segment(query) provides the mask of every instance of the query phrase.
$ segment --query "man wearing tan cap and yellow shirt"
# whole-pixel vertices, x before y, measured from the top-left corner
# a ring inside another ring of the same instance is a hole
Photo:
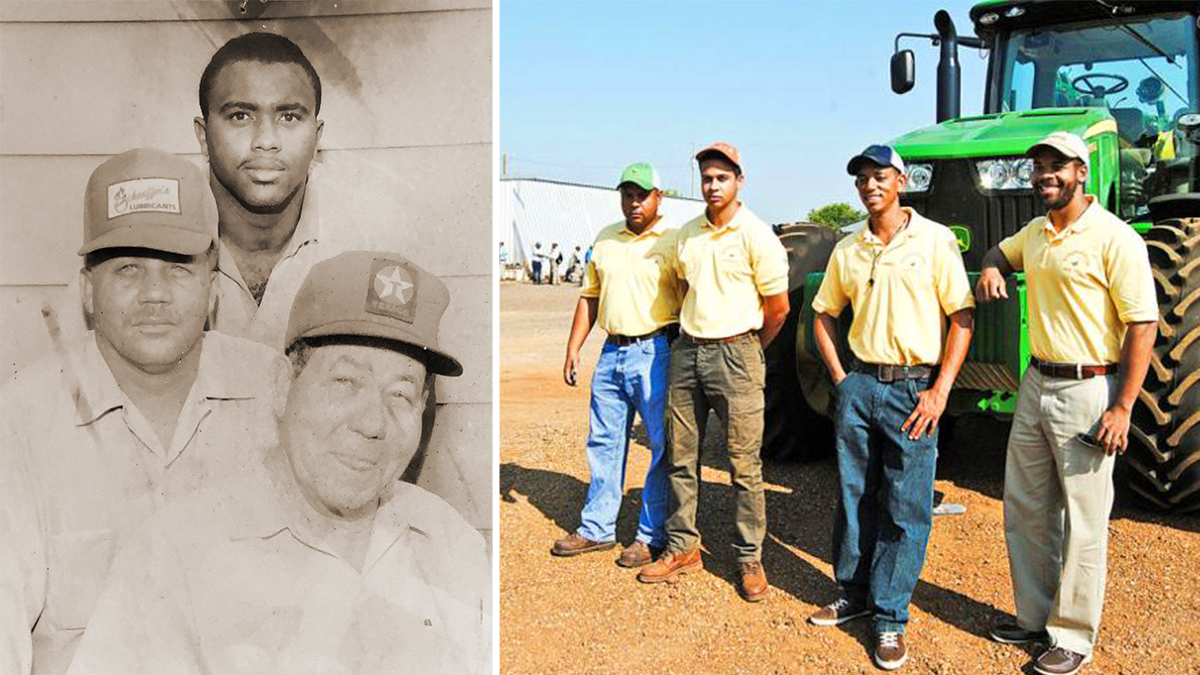
[[[186,160],[155,149],[129,150],[103,163],[92,173],[85,191],[83,265],[80,275],[83,305],[95,318],[95,328],[69,344],[52,325],[52,353],[23,370],[0,391],[4,415],[0,425],[0,673],[63,673],[84,633],[118,547],[163,506],[204,485],[240,472],[276,441],[277,413],[287,389],[287,364],[282,355],[264,345],[203,329],[216,297],[218,213],[202,172]]]
[[[813,335],[837,389],[836,440],[840,491],[833,540],[834,570],[842,597],[809,617],[813,625],[832,626],[870,613],[876,642],[872,659],[884,670],[898,669],[908,660],[904,636],[909,617],[908,606],[923,565],[932,521],[933,487],[937,453],[937,425],[967,351],[972,331],[974,300],[955,236],[945,227],[898,203],[906,181],[903,161],[892,147],[873,144],[851,159],[847,167],[870,218],[859,231],[842,239],[835,248],[812,308],[818,314]],[[848,342],[856,363],[842,364],[835,346],[836,318],[848,304],[854,312]]]
[[[121,551],[72,666],[71,673],[418,673],[422,675],[490,673],[491,569],[482,536],[442,499],[401,478],[430,437],[436,417],[435,375],[458,377],[462,364],[438,344],[439,323],[451,299],[445,284],[411,261],[392,253],[351,251],[315,264],[298,291],[285,332],[292,379],[280,427],[280,443],[236,476],[208,486],[163,510]]]
[[[626,568],[647,565],[666,545],[667,488],[664,443],[664,420],[671,335],[677,323],[682,287],[674,272],[675,230],[665,228],[658,210],[661,199],[661,181],[653,166],[640,161],[625,168],[618,183],[624,220],[605,227],[597,237],[569,336],[563,374],[566,384],[576,386],[580,349],[593,325],[598,323],[608,334],[592,379],[590,431],[586,447],[591,478],[579,530],[555,542],[552,553],[564,557],[615,546],[615,527],[624,488],[625,469],[635,411],[641,417],[649,440],[651,460],[644,484],[636,541],[623,552],[617,562]]]
[[[715,143],[697,154],[707,211],[680,228],[677,244],[677,274],[688,284],[680,314],[682,333],[672,347],[668,409],[669,468],[671,513],[667,520],[668,550],[659,560],[639,573],[639,580],[649,583],[664,581],[701,566],[699,532],[696,526],[701,438],[711,408],[724,423],[736,500],[736,548],[741,594],[748,601],[762,600],[769,588],[761,562],[761,546],[767,528],[760,453],[763,428],[765,365],[763,350],[778,333],[788,313],[788,264],[786,252],[773,231],[737,199],[744,180],[738,149],[725,143]]]
[[[1070,675],[1090,661],[1100,622],[1105,588],[1108,522],[1113,500],[1112,474],[1115,456],[1126,449],[1132,407],[1147,371],[1159,314],[1146,245],[1135,231],[1083,192],[1089,173],[1089,148],[1079,136],[1057,131],[1030,148],[1026,155],[1034,159],[1032,184],[1049,209],[1047,216],[1035,218],[986,254],[976,292],[981,303],[1007,297],[1004,276],[1023,269],[1028,289],[1032,362],[1023,377],[1008,443],[1004,496],[1006,538],[1017,614],[1015,625],[1000,625],[991,630],[992,639],[1009,644],[1048,642],[1051,647],[1036,660],[1033,668],[1044,675]]]

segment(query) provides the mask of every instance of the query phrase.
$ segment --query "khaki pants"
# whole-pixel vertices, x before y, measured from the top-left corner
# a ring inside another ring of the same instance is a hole
[[[1080,432],[1096,436],[1101,416],[1117,393],[1116,375],[1079,380],[1049,378],[1030,366],[1022,382],[1008,443],[1004,490],[1005,532],[1019,626],[1028,630],[1047,630],[1053,645],[1089,656],[1097,637],[1103,604],[1106,580],[1108,521],[1112,506],[1114,457],[1078,438]]]
[[[760,452],[763,428],[765,360],[757,335],[747,334],[729,343],[698,345],[683,335],[672,345],[667,420],[668,475],[670,488],[669,515],[666,524],[669,550],[686,553],[699,545],[699,535],[696,520],[700,483],[699,479],[701,446],[710,408],[714,410],[726,429],[733,484],[736,494],[736,535],[734,547],[739,562],[759,561],[766,528],[766,520]]]

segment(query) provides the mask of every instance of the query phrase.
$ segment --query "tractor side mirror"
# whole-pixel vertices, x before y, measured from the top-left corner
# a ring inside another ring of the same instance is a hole
[[[902,50],[893,54],[890,65],[891,75],[891,87],[894,93],[903,94],[911,90],[915,82],[915,69],[914,56],[912,50]]]

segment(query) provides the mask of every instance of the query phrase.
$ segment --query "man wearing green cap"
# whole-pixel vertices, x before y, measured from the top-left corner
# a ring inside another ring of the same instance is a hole
[[[68,347],[51,319],[52,353],[22,371],[0,391],[5,414],[0,423],[0,669],[4,673],[64,673],[88,622],[118,546],[162,506],[211,481],[238,473],[276,440],[276,418],[287,387],[287,363],[283,356],[260,344],[203,329],[214,300],[217,220],[216,209],[201,172],[187,160],[156,150],[133,150],[110,159],[93,172],[85,193],[82,303],[95,318],[95,330]]]
[[[618,183],[624,220],[605,227],[597,236],[570,332],[563,374],[568,386],[576,386],[580,349],[597,321],[608,334],[592,379],[590,429],[587,452],[591,479],[578,530],[555,542],[551,552],[562,557],[609,549],[615,545],[615,526],[624,489],[625,469],[635,411],[641,416],[650,443],[651,463],[644,483],[637,540],[623,551],[617,563],[634,568],[649,564],[666,543],[665,522],[667,503],[664,449],[664,410],[670,354],[670,335],[677,321],[682,296],[680,283],[674,276],[675,230],[665,228],[658,211],[661,200],[661,181],[652,165],[640,161],[625,168]]]
[[[158,514],[118,557],[71,671],[81,673],[242,673],[285,672],[458,674],[490,672],[490,567],[483,538],[447,502],[401,478],[430,437],[436,417],[435,375],[460,376],[462,365],[438,345],[438,327],[451,296],[442,281],[397,254],[355,251],[316,264],[299,290],[285,332],[293,378],[280,428],[280,444],[235,478],[209,486]]]

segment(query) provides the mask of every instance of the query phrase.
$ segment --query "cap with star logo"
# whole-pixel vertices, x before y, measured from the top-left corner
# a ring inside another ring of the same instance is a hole
[[[350,251],[313,265],[297,294],[291,310],[285,344],[289,347],[302,338],[341,336],[356,336],[382,338],[419,347],[424,350],[427,370],[441,375],[456,376],[463,374],[460,362],[438,346],[438,335],[440,320],[450,301],[448,289],[438,278],[399,254],[374,251]]]

